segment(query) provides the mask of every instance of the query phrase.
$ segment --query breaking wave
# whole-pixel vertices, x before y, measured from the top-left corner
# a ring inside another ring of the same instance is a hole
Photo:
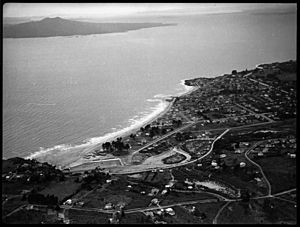
[[[120,129],[112,128],[112,132],[106,134],[98,137],[94,137],[84,140],[82,144],[77,145],[65,144],[57,145],[53,147],[49,148],[40,148],[40,150],[32,153],[25,158],[29,159],[38,158],[44,159],[42,157],[45,155],[51,155],[51,152],[58,151],[71,152],[75,149],[82,149],[87,148],[90,146],[99,144],[116,139],[118,137],[124,136],[131,133],[131,131],[137,130],[141,127],[151,122],[152,120],[165,111],[170,104],[171,103],[164,100],[174,95],[157,94],[151,99],[145,100],[148,102],[158,102],[155,106],[148,108],[148,111],[143,111],[129,119],[128,122],[129,126]],[[184,85],[184,80],[182,80],[180,84],[184,86],[184,92],[181,88],[181,92],[175,95],[181,95],[191,91],[194,87]]]
[[[121,136],[125,136],[123,135],[133,130],[137,130],[141,127],[149,122],[161,113],[168,107],[169,103],[161,99],[154,99],[150,101],[148,100],[146,101],[153,102],[158,102],[158,104],[153,107],[150,107],[150,110],[141,112],[140,115],[136,115],[132,118],[128,120],[129,126],[126,127],[119,130],[116,128],[112,128],[112,132],[99,137],[95,137],[82,141],[85,143],[78,145],[63,144],[48,148],[40,148],[40,150],[33,153],[24,158],[31,159],[38,158],[51,152],[52,151],[72,151],[73,149],[84,148],[109,141]]]

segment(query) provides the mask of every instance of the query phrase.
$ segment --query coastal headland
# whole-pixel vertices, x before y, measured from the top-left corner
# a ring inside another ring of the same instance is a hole
[[[3,160],[2,188],[3,208],[2,220],[7,223],[15,223],[25,214],[31,222],[44,223],[88,223],[91,219],[96,223],[187,223],[189,219],[194,223],[204,224],[231,223],[265,223],[269,224],[282,223],[295,224],[297,215],[296,196],[296,94],[296,74],[297,62],[293,60],[279,63],[261,64],[254,69],[240,71],[234,70],[230,73],[214,78],[198,78],[185,80],[185,84],[195,88],[187,93],[170,99],[168,107],[155,118],[149,119],[137,128],[115,136],[102,143],[85,147],[82,151],[82,158],[62,170],[48,163],[29,159],[15,158]]]

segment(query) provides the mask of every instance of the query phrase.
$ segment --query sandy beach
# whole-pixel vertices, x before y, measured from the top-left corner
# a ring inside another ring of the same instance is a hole
[[[116,135],[111,137],[106,141],[111,141],[116,139],[116,138],[120,137],[124,138],[137,131],[142,127],[146,126],[146,125],[151,123],[160,117],[167,113],[172,106],[175,100],[175,97],[178,97],[187,95],[198,89],[198,87],[195,87],[184,85],[184,80],[182,80],[182,85],[189,87],[188,91],[184,92],[179,95],[175,96],[174,94],[173,99],[171,102],[164,99],[163,98],[162,102],[169,103],[168,104],[165,109],[156,115],[145,121],[133,128],[127,131]],[[82,156],[92,152],[93,151],[97,149],[102,149],[101,144],[102,146],[102,142],[100,143],[91,145],[82,150],[80,158],[74,162],[73,162],[66,166],[64,167],[73,167],[87,163],[91,162],[95,163],[95,161],[93,161],[93,158],[89,159],[88,160],[82,157]],[[102,159],[107,159],[107,157],[103,155]],[[94,158],[99,160],[99,157]]]

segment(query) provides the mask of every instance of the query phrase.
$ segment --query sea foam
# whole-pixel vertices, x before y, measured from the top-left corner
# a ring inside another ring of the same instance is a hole
[[[54,146],[55,147],[47,148],[43,148],[41,147],[39,151],[37,151],[31,154],[24,158],[30,159],[37,158],[38,158],[42,156],[49,154],[47,153],[51,154],[51,151],[59,150],[62,151],[72,151],[72,150],[81,148],[83,149],[88,147],[94,145],[106,142],[106,141],[110,141],[118,137],[122,136],[126,133],[133,130],[137,130],[145,124],[152,120],[155,117],[165,110],[165,109],[169,104],[169,103],[161,99],[154,99],[150,102],[157,102],[159,103],[155,106],[150,108],[150,110],[141,112],[141,115],[135,115],[134,118],[129,119],[128,122],[130,125],[115,132],[116,128],[112,128],[113,132],[102,135],[104,136],[90,138],[84,141],[85,143],[78,145],[63,144]]]
[[[51,155],[52,152],[57,151],[67,152],[68,153],[73,151],[76,149],[81,149],[80,154],[82,150],[89,147],[109,141],[114,140],[115,138],[123,136],[133,130],[137,130],[141,127],[146,124],[159,115],[171,104],[164,99],[173,96],[173,95],[156,94],[153,99],[148,99],[145,101],[152,102],[158,102],[157,105],[150,107],[147,111],[143,111],[136,115],[132,118],[128,120],[129,126],[123,128],[119,130],[113,127],[111,132],[99,137],[95,137],[84,140],[82,144],[77,145],[65,144],[57,145],[53,147],[49,148],[40,148],[40,150],[32,153],[24,158],[28,159],[39,158],[43,159],[43,156]],[[192,90],[193,87],[185,85],[183,80],[179,83],[184,86],[184,91],[179,91],[181,92],[175,95],[182,95]]]

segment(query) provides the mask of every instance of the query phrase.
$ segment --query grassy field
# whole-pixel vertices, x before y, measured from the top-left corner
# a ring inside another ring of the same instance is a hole
[[[95,211],[91,211],[73,210],[72,209],[68,211],[68,215],[67,216],[69,219],[71,224],[108,224],[109,222],[109,218],[113,217],[112,216],[111,214],[100,213]]]
[[[255,216],[255,212],[251,210],[248,206],[248,203],[236,202],[235,203],[231,203],[223,209],[222,213],[218,216],[217,223],[220,224],[255,224],[259,222],[257,221]]]
[[[125,214],[125,216],[121,218],[120,223],[121,224],[152,224],[152,222],[151,220],[146,218],[145,214],[144,214],[140,212],[137,213]]]
[[[175,214],[174,216],[171,216],[167,214],[166,213],[162,219],[168,223],[169,224],[199,224],[201,223],[200,219],[193,215],[188,212],[187,210],[180,206],[175,206],[177,207],[173,207]]]
[[[54,195],[58,197],[59,201],[63,200],[64,198],[73,194],[80,188],[81,183],[78,183],[74,182],[74,181],[76,177],[74,178],[68,178],[64,181],[58,182],[52,182],[43,190],[40,193],[46,196],[47,194],[52,195]]]
[[[189,192],[191,193],[186,193],[171,191],[171,192],[164,196],[160,198],[159,197],[160,203],[160,205],[167,205],[182,202],[198,200],[203,200],[208,199],[217,200],[215,196],[205,193],[197,193]]]
[[[295,224],[297,215],[296,208],[293,204],[273,198],[269,199],[252,200],[248,203],[242,202],[232,202],[223,210],[218,219],[218,224],[282,224],[284,223]]]
[[[272,157],[260,158],[253,160],[261,166],[272,187],[272,193],[275,193],[294,188],[296,188],[296,159],[292,159],[286,156],[281,156],[283,157]]]
[[[201,213],[203,212],[206,216],[207,217],[203,219],[202,223],[205,224],[212,224],[213,220],[216,215],[218,211],[225,203],[226,202],[216,202],[218,203],[214,203],[196,204],[192,206],[195,206]]]
[[[144,195],[140,194],[140,191],[136,192],[130,191],[129,192],[127,187],[128,183],[125,177],[122,178],[116,182],[110,185],[104,190],[100,192],[96,190],[85,197],[83,200],[85,203],[84,207],[99,208],[104,208],[105,204],[112,202],[115,205],[120,202],[124,202],[126,205],[126,209],[136,208],[141,207],[147,207],[150,202],[152,198],[146,195]]]
[[[46,220],[45,214],[42,212],[38,211],[34,211],[30,210],[31,211],[25,210],[21,210],[4,219],[2,219],[3,224],[4,223],[11,224],[41,224],[41,222],[45,222]]]
[[[294,204],[292,204],[288,202],[272,198],[273,199],[268,199],[273,206],[274,207],[267,207],[263,208],[264,216],[264,222],[269,224],[274,224],[291,223],[296,224],[297,214],[297,209]]]
[[[18,197],[16,198],[12,198],[7,201],[3,204],[2,205],[2,217],[8,214],[19,207],[25,204],[27,204],[27,201],[21,201],[22,197]]]
[[[20,194],[22,190],[30,190],[35,186],[38,184],[25,184],[21,182],[3,182],[2,180],[2,194],[16,194],[14,195]],[[43,183],[39,183],[38,186],[43,187],[44,187],[49,183],[41,184]]]

